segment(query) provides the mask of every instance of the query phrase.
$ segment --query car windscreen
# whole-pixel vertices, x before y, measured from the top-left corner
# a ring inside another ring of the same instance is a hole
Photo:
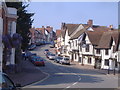
[[[64,60],[69,60],[69,58],[64,58]]]
[[[58,57],[58,59],[63,59],[63,57]]]

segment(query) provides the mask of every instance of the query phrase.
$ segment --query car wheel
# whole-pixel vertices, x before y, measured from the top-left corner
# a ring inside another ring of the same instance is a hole
[[[64,63],[60,62],[61,65]]]

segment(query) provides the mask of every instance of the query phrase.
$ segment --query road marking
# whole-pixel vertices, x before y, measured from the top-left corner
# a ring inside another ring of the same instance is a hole
[[[79,82],[81,79],[82,78],[79,78]]]
[[[72,86],[68,86],[65,88],[70,88]]]
[[[74,85],[78,83],[79,82],[76,82],[71,85]]]

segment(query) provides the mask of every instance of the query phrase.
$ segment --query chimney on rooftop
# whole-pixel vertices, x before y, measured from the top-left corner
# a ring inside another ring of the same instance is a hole
[[[110,30],[113,30],[113,25],[111,25],[109,26]]]
[[[93,20],[89,19],[87,23],[90,27],[91,26],[93,25]]]
[[[65,23],[62,23],[61,28],[62,30],[65,29]]]

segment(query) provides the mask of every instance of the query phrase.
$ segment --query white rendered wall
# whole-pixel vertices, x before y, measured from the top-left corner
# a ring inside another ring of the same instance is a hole
[[[0,17],[0,70],[2,72],[2,60],[3,60],[3,44],[2,44],[2,33],[3,33],[3,20],[2,17]],[[0,2],[1,3],[1,2]],[[0,5],[1,5],[1,4]]]

